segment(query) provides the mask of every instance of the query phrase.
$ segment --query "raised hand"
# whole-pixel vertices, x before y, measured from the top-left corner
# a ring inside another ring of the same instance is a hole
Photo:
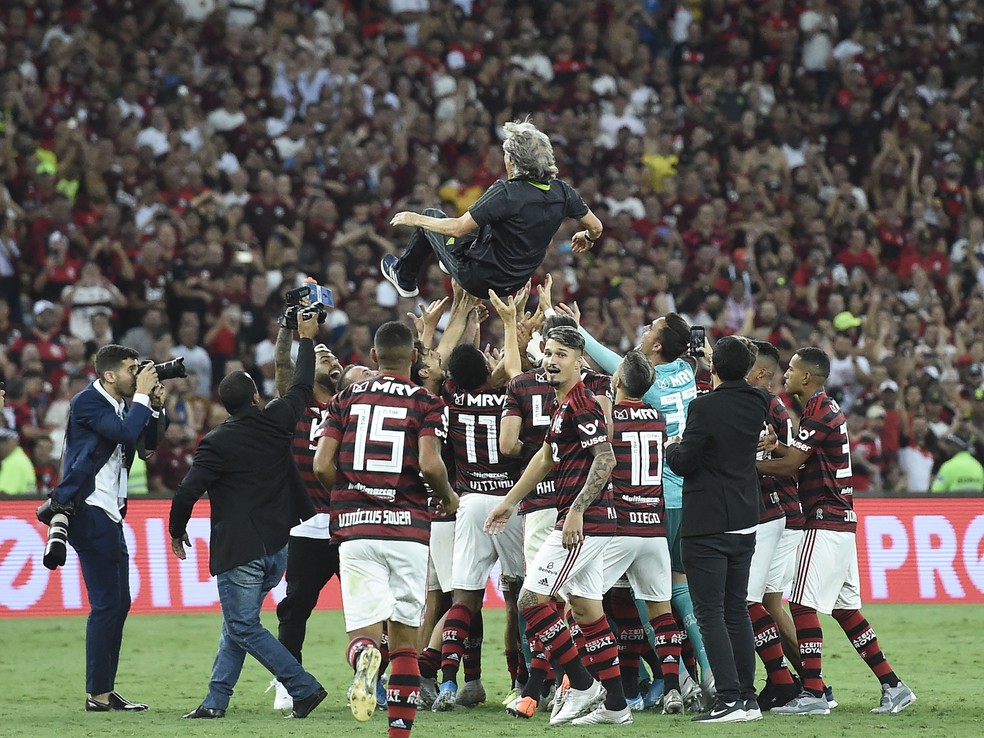
[[[551,273],[547,273],[542,285],[537,286],[537,292],[539,300],[539,310],[545,313],[552,307],[552,287],[553,281]]]

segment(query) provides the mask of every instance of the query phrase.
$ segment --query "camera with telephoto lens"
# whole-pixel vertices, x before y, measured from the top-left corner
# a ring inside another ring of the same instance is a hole
[[[39,521],[49,526],[48,534],[42,561],[44,566],[51,571],[66,564],[67,550],[67,541],[70,519],[73,510],[71,506],[61,504],[49,499],[37,509],[36,515]]]
[[[153,364],[158,374],[158,380],[162,381],[177,378],[183,378],[187,377],[187,372],[184,365],[184,356],[160,363],[155,363],[151,360],[146,360],[139,365],[141,369],[149,364]]]
[[[298,315],[317,315],[319,324],[323,324],[328,317],[329,308],[334,307],[333,295],[331,290],[320,285],[309,278],[304,284],[285,293],[286,308],[278,323],[283,327],[293,330],[298,329],[297,321]]]

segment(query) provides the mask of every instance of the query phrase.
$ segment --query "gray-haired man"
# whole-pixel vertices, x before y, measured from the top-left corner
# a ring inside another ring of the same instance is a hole
[[[514,292],[522,287],[543,261],[550,242],[565,218],[577,219],[585,227],[572,237],[572,248],[577,254],[589,250],[602,233],[602,223],[570,185],[556,178],[557,171],[552,146],[548,137],[528,121],[506,123],[503,150],[507,179],[497,181],[462,215],[451,219],[441,210],[431,207],[422,213],[400,212],[392,216],[391,225],[415,227],[402,258],[389,254],[382,258],[381,271],[403,297],[409,298],[418,295],[417,279],[428,256],[435,252],[443,269],[469,293],[484,298],[490,289],[501,295]]]

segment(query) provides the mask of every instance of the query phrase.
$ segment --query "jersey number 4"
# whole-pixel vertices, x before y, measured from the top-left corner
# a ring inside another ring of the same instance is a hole
[[[350,409],[350,413],[357,418],[357,422],[353,466],[354,471],[393,473],[402,473],[405,439],[404,432],[399,430],[387,430],[382,426],[386,420],[406,421],[408,408],[361,404],[353,404]],[[375,454],[385,454],[389,450],[389,458],[366,458],[367,447],[371,444]]]

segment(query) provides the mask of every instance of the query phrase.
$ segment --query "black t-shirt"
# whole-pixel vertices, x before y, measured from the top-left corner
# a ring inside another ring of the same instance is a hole
[[[589,210],[577,191],[563,181],[556,179],[544,183],[523,179],[513,179],[506,181],[498,180],[468,209],[480,229],[466,251],[468,260],[480,265],[485,273],[497,272],[504,276],[503,283],[519,285],[526,281],[541,264],[551,240],[564,220],[568,218],[581,219]]]

